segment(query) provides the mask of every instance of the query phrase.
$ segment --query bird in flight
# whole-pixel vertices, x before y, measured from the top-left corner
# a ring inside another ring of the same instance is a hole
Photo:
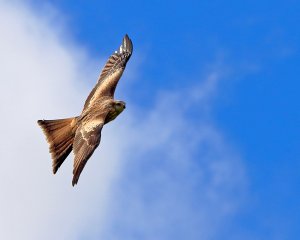
[[[101,131],[104,125],[113,120],[125,109],[126,105],[124,101],[114,100],[114,93],[119,80],[123,73],[127,63],[130,58],[133,51],[133,47],[132,42],[126,34],[118,51],[112,54],[107,61],[101,73],[98,81],[85,102],[82,112],[79,116],[70,118],[53,120],[38,120],[38,124],[42,128],[47,140],[52,160],[53,173],[55,174],[61,165],[73,149],[74,156],[73,175],[72,185],[77,184],[81,173],[86,163],[100,143],[101,137]]]

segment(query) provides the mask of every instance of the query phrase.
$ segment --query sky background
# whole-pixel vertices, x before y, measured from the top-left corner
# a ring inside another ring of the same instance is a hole
[[[140,239],[190,239],[215,240],[224,239],[267,240],[300,239],[300,110],[299,88],[300,60],[299,1],[220,1],[70,1],[46,0],[10,1],[0,0],[0,90],[2,137],[0,141],[1,166],[0,239]],[[87,164],[76,187],[71,187],[72,171],[72,155],[68,158],[56,175],[52,174],[50,157],[47,144],[35,120],[70,117],[79,114],[89,92],[93,87],[106,59],[118,48],[126,32],[134,43],[134,51],[116,91],[115,97],[126,102],[128,107],[118,118],[103,129],[101,144]]]

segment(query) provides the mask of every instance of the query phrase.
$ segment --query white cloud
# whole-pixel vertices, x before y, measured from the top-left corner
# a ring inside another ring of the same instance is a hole
[[[3,127],[1,131],[1,166],[0,171],[1,179],[0,186],[1,190],[0,221],[0,239],[71,239],[75,237],[96,209],[101,217],[103,214],[108,187],[115,171],[114,169],[118,154],[113,155],[110,162],[98,161],[96,166],[99,170],[97,174],[82,177],[80,185],[73,189],[71,184],[72,161],[70,157],[55,177],[51,174],[51,162],[46,141],[36,123],[37,119],[44,118],[59,118],[71,116],[80,113],[83,102],[89,90],[79,83],[97,77],[98,73],[89,71],[89,65],[93,63],[85,58],[81,49],[78,53],[59,38],[54,27],[50,25],[47,17],[38,16],[31,10],[20,3],[10,4],[1,1],[0,14],[0,63],[1,67],[0,76],[1,95],[0,100],[1,117],[0,122]],[[108,149],[103,149],[101,154],[107,154]]]
[[[187,239],[211,239],[224,220],[233,214],[239,201],[236,197],[242,189],[244,179],[242,166],[238,156],[226,143],[218,129],[212,125],[208,110],[210,106],[209,96],[218,88],[219,75],[215,73],[209,75],[203,84],[190,91],[182,90],[162,93],[153,109],[143,110],[133,103],[127,103],[133,107],[104,129],[101,146],[92,157],[82,175],[78,186],[71,188],[72,158],[68,158],[55,177],[51,172],[51,163],[47,144],[35,120],[42,118],[57,118],[68,117],[80,112],[84,101],[91,87],[83,83],[99,76],[93,60],[88,58],[82,48],[66,41],[70,37],[63,35],[61,27],[48,20],[54,16],[42,16],[19,2],[11,3],[0,1],[0,84],[1,88],[0,103],[1,115],[0,122],[2,127],[0,144],[1,164],[0,172],[1,178],[0,186],[2,193],[0,208],[0,239],[74,239],[87,236],[91,237],[102,236],[106,239],[164,239],[182,234]],[[200,117],[190,119],[188,115],[201,112]]]

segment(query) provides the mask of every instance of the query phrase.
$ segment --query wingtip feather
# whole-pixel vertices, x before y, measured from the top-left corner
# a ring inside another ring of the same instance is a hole
[[[73,188],[76,184],[77,186],[78,180],[78,178],[73,177],[72,184]]]
[[[125,34],[125,36],[124,36],[122,44],[120,48],[120,52],[129,52],[131,55],[133,50],[133,45],[131,40],[128,35],[129,34]]]

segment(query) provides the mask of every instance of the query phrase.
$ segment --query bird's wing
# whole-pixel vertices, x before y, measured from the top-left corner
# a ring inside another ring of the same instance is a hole
[[[130,39],[127,34],[126,34],[120,47],[118,51],[111,55],[105,65],[101,73],[98,81],[96,85],[89,95],[85,103],[84,108],[90,106],[98,97],[108,96],[113,98],[115,90],[119,80],[120,79],[128,61],[130,59],[133,49],[132,41]]]
[[[86,122],[85,122],[77,129],[74,140],[73,147],[73,151],[75,156],[74,159],[73,178],[72,185],[77,184],[79,177],[86,163],[100,143],[101,137],[101,131],[104,124],[103,119],[92,119]]]

